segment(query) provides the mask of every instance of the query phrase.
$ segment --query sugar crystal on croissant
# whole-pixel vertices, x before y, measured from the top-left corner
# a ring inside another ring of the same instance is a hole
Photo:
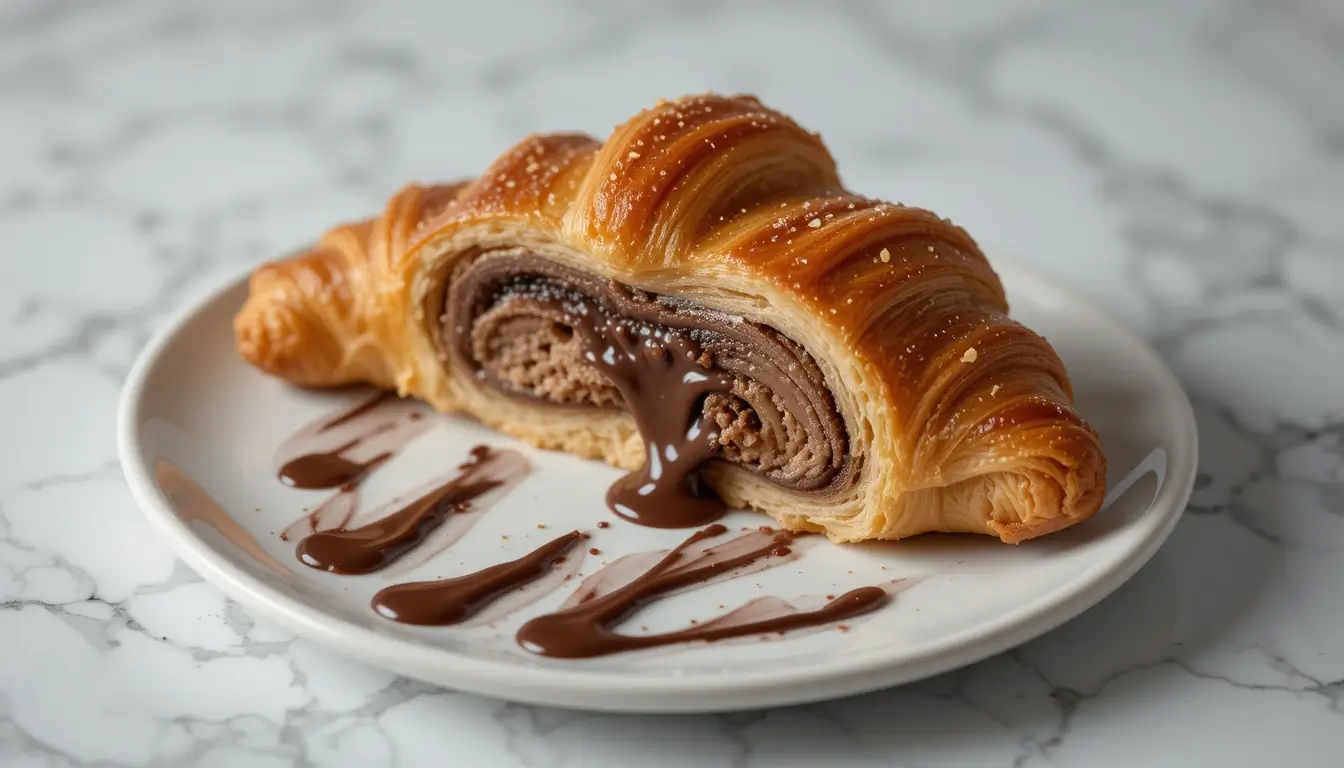
[[[820,139],[751,98],[710,95],[662,103],[624,123],[604,144],[582,135],[535,136],[522,141],[470,183],[403,188],[376,219],[335,228],[307,253],[257,269],[235,327],[239,353],[266,372],[309,387],[366,382],[425,400],[442,412],[464,412],[538,447],[563,450],[632,470],[607,497],[616,512],[653,525],[692,525],[713,518],[719,502],[762,510],[790,530],[824,532],[835,540],[896,539],[931,531],[984,533],[1013,543],[1067,527],[1095,513],[1103,499],[1106,465],[1097,435],[1075,412],[1063,363],[1044,339],[1010,319],[1002,284],[966,232],[924,210],[859,197],[845,190]]]

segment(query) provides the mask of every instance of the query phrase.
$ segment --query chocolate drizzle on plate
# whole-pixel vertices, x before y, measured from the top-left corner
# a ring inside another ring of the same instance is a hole
[[[282,483],[300,489],[325,489],[352,486],[392,455],[390,452],[383,452],[366,461],[358,462],[344,458],[341,453],[357,445],[359,440],[353,440],[331,451],[301,455],[289,461],[278,470],[278,476]]]
[[[519,462],[500,459],[505,456],[519,456],[513,451],[496,451],[483,445],[472,449],[470,459],[460,466],[456,476],[366,525],[350,529],[342,528],[314,533],[300,541],[296,551],[299,560],[310,567],[345,574],[369,574],[386,567],[419,545],[451,516],[467,511],[479,497],[519,479]],[[522,461],[523,474],[527,465]]]
[[[565,554],[584,538],[580,532],[574,531],[554,539],[520,558],[486,568],[464,576],[446,579],[399,584],[382,589],[373,598],[372,607],[380,615],[399,622],[416,625],[439,626],[461,623],[472,617],[500,596],[545,575],[562,562]]]
[[[392,456],[392,450],[382,450],[364,460],[354,460],[345,456],[348,452],[395,427],[395,422],[406,417],[406,413],[394,411],[387,407],[399,401],[395,393],[383,392],[345,411],[303,429],[285,444],[292,451],[296,448],[304,451],[283,460],[277,471],[277,476],[284,485],[302,489],[331,489],[356,483],[380,464]],[[319,438],[344,425],[356,427],[357,432],[337,445],[323,447]]]
[[[792,534],[780,531],[749,548],[708,548],[698,556],[687,559],[687,550],[699,542],[728,532],[724,526],[715,524],[694,533],[642,574],[611,592],[599,595],[595,589],[581,590],[574,605],[530,620],[519,629],[516,639],[523,648],[540,655],[559,658],[586,658],[639,649],[697,641],[715,641],[819,626],[871,612],[886,603],[889,595],[881,587],[863,587],[843,594],[816,610],[801,611],[779,600],[755,601],[720,617],[679,631],[647,635],[624,635],[612,628],[642,606],[674,590],[709,579],[755,561],[792,542]]]
[[[300,430],[277,451],[278,474],[288,486],[303,489],[334,488],[338,491],[284,531],[282,538],[304,536],[295,549],[298,560],[315,569],[354,575],[418,566],[458,540],[504,490],[529,473],[532,467],[519,452],[476,446],[455,474],[432,482],[366,515],[372,522],[352,527],[361,482],[428,426],[418,405],[385,393]],[[527,620],[515,636],[527,651],[554,658],[584,658],[668,645],[764,635],[829,625],[873,611],[888,601],[890,592],[874,585],[852,590],[808,611],[777,597],[759,597],[713,619],[665,633],[626,635],[615,628],[638,609],[674,592],[766,569],[797,558],[802,543],[792,533],[762,526],[721,542],[710,541],[728,532],[725,526],[712,523],[671,549],[620,557],[587,578],[558,611]],[[730,374],[710,368],[704,351],[691,333],[594,312],[589,321],[575,321],[572,331],[582,339],[587,357],[632,408],[649,452],[646,467],[619,480],[608,492],[608,504],[623,517],[654,527],[688,526],[723,514],[722,502],[698,482],[697,468],[720,452],[716,421],[700,408],[705,398],[733,385]],[[370,607],[384,617],[407,625],[438,626],[494,621],[573,579],[584,556],[571,554],[589,535],[573,530],[515,559],[452,578],[396,584],[376,592]],[[156,470],[160,487],[184,516],[208,522],[271,568],[284,569],[177,469],[162,462]]]
[[[336,493],[330,496],[282,531],[279,537],[286,541],[319,531],[347,526],[358,507],[359,488],[371,473],[431,426],[423,417],[423,406],[414,401],[403,400],[390,392],[383,392],[330,416],[306,425],[281,445],[276,454],[277,476],[284,485],[305,490],[336,489]]]

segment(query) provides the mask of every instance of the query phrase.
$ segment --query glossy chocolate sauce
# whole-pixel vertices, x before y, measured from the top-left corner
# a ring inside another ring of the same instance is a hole
[[[389,565],[423,542],[450,517],[466,511],[478,497],[518,479],[517,464],[499,459],[505,452],[479,446],[471,450],[471,458],[459,467],[459,474],[412,501],[366,525],[351,529],[342,528],[314,533],[300,541],[296,553],[300,561],[313,568],[346,574],[364,574],[379,570]]]
[[[729,374],[705,368],[700,347],[682,332],[636,325],[619,318],[595,319],[582,325],[589,362],[607,375],[631,410],[646,446],[645,466],[620,478],[609,488],[606,498],[609,507],[623,518],[642,525],[661,528],[683,528],[706,524],[721,517],[727,510],[722,500],[699,478],[698,467],[719,453],[717,426],[701,412],[703,398],[711,392],[728,392],[733,380]]]
[[[539,578],[563,561],[565,554],[584,538],[577,530],[557,538],[518,559],[490,567],[464,576],[439,580],[400,584],[381,589],[372,600],[372,608],[382,616],[403,623],[428,626],[440,626],[460,623],[469,619],[500,596]]]
[[[401,399],[394,392],[381,392],[333,415],[308,424],[284,441],[277,450],[275,461],[277,476],[283,484],[300,489],[333,489],[359,483],[375,468],[393,456],[413,439],[431,427],[430,421],[423,419],[424,406],[414,401]]]
[[[344,458],[341,453],[354,447],[360,441],[352,440],[331,451],[301,455],[284,464],[276,473],[283,484],[300,489],[326,489],[351,486],[361,480],[370,472],[393,455],[389,452],[382,452],[365,461],[357,462]]]
[[[350,522],[358,506],[360,484],[379,466],[394,456],[430,426],[430,421],[423,419],[422,406],[412,401],[401,399],[393,392],[382,392],[338,413],[306,425],[283,443],[276,454],[277,476],[283,484],[300,489],[336,489],[336,493],[328,497],[282,531],[280,537],[285,541],[319,531],[344,527]]]
[[[799,611],[784,602],[755,603],[708,622],[677,631],[650,635],[623,635],[612,628],[642,606],[674,590],[703,581],[751,563],[792,542],[792,534],[780,531],[748,548],[711,548],[686,562],[687,550],[701,541],[724,534],[728,530],[717,523],[695,533],[634,580],[604,595],[592,588],[578,595],[575,603],[555,613],[540,616],[524,624],[517,633],[518,644],[536,654],[559,658],[585,658],[627,651],[695,641],[712,641],[820,626],[873,611],[888,601],[888,593],[879,587],[865,587],[847,592],[814,611]]]

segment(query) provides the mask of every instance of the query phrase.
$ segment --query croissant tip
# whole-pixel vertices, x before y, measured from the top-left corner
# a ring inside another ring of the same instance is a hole
[[[1075,469],[1056,513],[1049,517],[1003,522],[991,519],[987,522],[988,532],[999,537],[1005,543],[1016,544],[1063,530],[1088,520],[1099,511],[1103,503],[1106,483],[1104,455],[1099,451],[1091,456],[1092,460]]]
[[[240,356],[251,365],[267,373],[274,375],[284,375],[285,366],[281,364],[284,354],[282,348],[284,336],[278,338],[266,331],[266,324],[256,317],[255,311],[249,302],[235,317],[234,326],[235,348]]]

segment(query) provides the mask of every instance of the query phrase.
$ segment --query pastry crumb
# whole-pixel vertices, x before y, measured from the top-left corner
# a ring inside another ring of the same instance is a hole
[[[978,351],[973,347],[971,347],[966,350],[961,359],[962,363],[974,363],[978,357]]]
[[[889,262],[891,257],[890,251],[886,248],[883,248],[880,252],[879,256],[881,261],[885,263]]]

